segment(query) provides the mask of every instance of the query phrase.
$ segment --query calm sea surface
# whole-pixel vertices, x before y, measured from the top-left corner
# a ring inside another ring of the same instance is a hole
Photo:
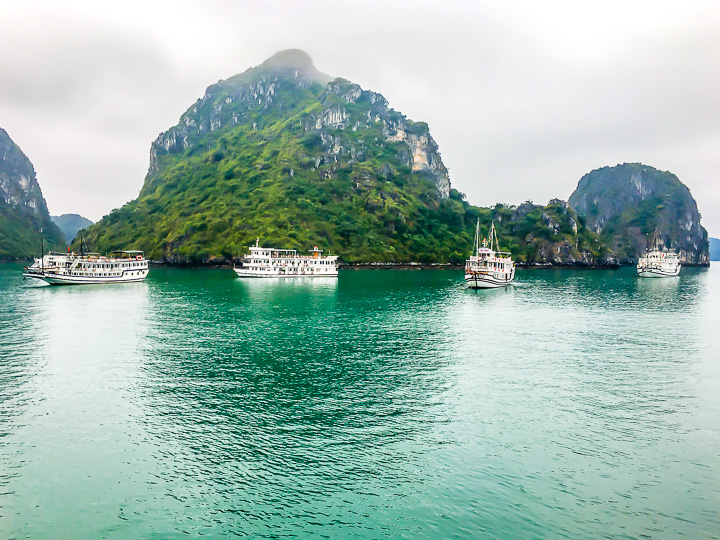
[[[341,271],[338,280],[241,281],[229,270],[153,269],[146,283],[104,286],[40,287],[21,280],[21,265],[0,264],[0,538],[177,538],[191,536],[430,538],[720,538],[720,268],[683,270],[678,279],[638,280],[633,269],[518,271],[516,286],[504,290],[469,291],[459,271]]]

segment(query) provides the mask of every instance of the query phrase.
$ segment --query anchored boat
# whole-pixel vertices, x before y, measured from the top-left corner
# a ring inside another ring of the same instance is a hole
[[[144,256],[144,252],[135,250],[114,251],[108,256],[101,256],[96,253],[83,254],[51,252],[36,260],[31,266],[24,268],[23,277],[39,279],[53,285],[124,283],[142,281],[147,277],[149,270],[148,262]]]
[[[637,273],[639,277],[653,278],[672,277],[678,276],[681,268],[681,265],[678,254],[672,250],[660,250],[657,238],[657,234],[655,232],[652,249],[646,249],[644,256],[639,259],[637,266]]]
[[[311,255],[304,256],[298,254],[297,250],[268,248],[259,246],[259,239],[257,239],[256,245],[249,248],[250,254],[244,255],[241,266],[234,266],[234,270],[239,277],[266,278],[271,277],[278,278],[311,277],[338,277],[337,261],[338,255],[321,256],[323,251],[316,246],[310,251]]]
[[[499,248],[496,230],[493,222],[489,233],[490,243],[488,248],[488,239],[484,239],[481,246],[479,240],[479,221],[478,219],[475,241],[475,255],[465,262],[465,280],[469,288],[478,289],[503,287],[512,283],[515,275],[515,264],[512,260],[509,252],[494,251],[494,248]]]

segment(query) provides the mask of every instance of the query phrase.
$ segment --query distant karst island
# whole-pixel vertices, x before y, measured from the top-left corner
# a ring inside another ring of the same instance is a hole
[[[710,243],[709,247],[710,255],[710,261],[720,261],[720,239],[714,238],[710,238]]]
[[[56,224],[63,234],[67,243],[70,244],[79,231],[87,227],[93,223],[92,221],[77,214],[65,214],[58,216],[51,216],[52,221]]]
[[[319,71],[305,51],[289,50],[278,53],[256,67],[212,85],[180,118],[179,122],[152,142],[149,169],[139,196],[94,224],[77,215],[54,218],[66,236],[51,221],[30,163],[6,135],[0,138],[0,152],[11,153],[22,170],[0,162],[0,257],[27,257],[37,254],[40,226],[44,228],[48,247],[59,248],[71,242],[80,228],[86,228],[85,238],[95,251],[106,252],[116,249],[141,249],[157,262],[173,264],[224,264],[239,256],[260,236],[265,245],[302,249],[317,245],[351,264],[462,263],[470,252],[477,219],[485,231],[495,221],[503,250],[511,251],[520,265],[598,266],[634,263],[646,245],[648,235],[658,230],[664,246],[678,250],[686,264],[709,264],[708,240],[692,195],[676,176],[636,162],[597,169],[584,176],[567,202],[557,197],[544,206],[529,201],[518,206],[498,204],[490,208],[473,206],[453,186],[427,123],[413,121],[391,107],[383,96],[344,79],[331,77]],[[77,238],[70,248],[79,249]]]

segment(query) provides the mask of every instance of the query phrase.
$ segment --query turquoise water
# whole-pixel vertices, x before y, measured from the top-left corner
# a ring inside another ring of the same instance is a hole
[[[679,279],[638,280],[631,269],[519,271],[515,288],[469,292],[459,271],[342,271],[338,280],[242,281],[229,270],[154,269],[145,283],[106,286],[38,287],[22,282],[19,265],[4,264],[0,274],[0,538],[176,538],[194,536],[421,538],[719,538],[720,530],[720,268],[684,269]]]

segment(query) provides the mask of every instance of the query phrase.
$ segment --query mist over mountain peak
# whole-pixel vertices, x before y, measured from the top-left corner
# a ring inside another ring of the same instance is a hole
[[[298,79],[325,85],[336,78],[320,71],[316,68],[310,55],[301,49],[287,49],[276,53],[257,66],[251,68],[240,74],[229,78],[227,82],[233,84],[237,82],[246,83],[263,76],[276,77],[293,80]]]
[[[261,66],[280,66],[294,68],[310,69],[315,67],[312,59],[308,53],[300,49],[287,49],[276,53],[261,64]]]

